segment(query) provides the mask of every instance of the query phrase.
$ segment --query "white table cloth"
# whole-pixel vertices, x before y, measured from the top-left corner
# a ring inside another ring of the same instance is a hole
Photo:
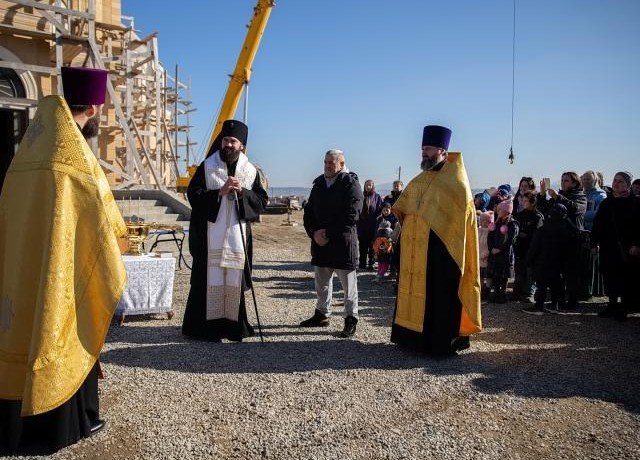
[[[172,257],[166,258],[151,257],[146,255],[135,256],[131,255],[122,255],[127,274],[127,284],[117,309],[116,313],[123,321],[125,315],[134,315],[156,313],[168,313],[172,317],[172,300],[174,279],[176,259]]]

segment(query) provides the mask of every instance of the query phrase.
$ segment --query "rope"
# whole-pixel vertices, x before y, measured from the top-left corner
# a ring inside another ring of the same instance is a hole
[[[511,111],[511,137],[509,158],[510,164],[513,164],[515,156],[513,152],[514,136],[514,118],[515,96],[515,56],[516,34],[516,0],[513,0],[513,24],[512,47],[512,88]]]
[[[211,117],[209,125],[207,131],[203,135],[202,141],[198,144],[198,150],[194,158],[196,164],[199,164],[204,158],[207,152],[206,151],[209,140],[213,132],[213,130],[222,106],[224,95],[219,101],[218,106],[216,110]]]

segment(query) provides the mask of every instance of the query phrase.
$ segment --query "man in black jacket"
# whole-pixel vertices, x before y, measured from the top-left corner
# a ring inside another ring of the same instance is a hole
[[[333,276],[334,272],[338,275],[345,294],[345,323],[341,336],[348,337],[355,335],[358,313],[358,299],[356,269],[359,255],[356,225],[363,205],[363,193],[356,174],[347,171],[343,152],[339,150],[330,150],[325,154],[324,165],[324,174],[315,179],[309,198],[304,210],[304,227],[311,240],[311,262],[315,267],[315,284],[317,295],[316,309],[312,317],[300,323],[300,327],[327,327],[329,323],[333,285]]]

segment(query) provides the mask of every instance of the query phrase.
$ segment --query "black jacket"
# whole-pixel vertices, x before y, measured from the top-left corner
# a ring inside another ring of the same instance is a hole
[[[537,198],[537,207],[546,217],[549,210],[554,203],[562,203],[567,209],[567,219],[578,233],[584,230],[584,218],[587,208],[587,197],[581,187],[576,187],[566,192],[562,190],[558,192],[558,198],[547,200],[544,194],[539,194]]]
[[[609,197],[602,201],[594,219],[592,231],[592,244],[599,244],[601,261],[604,269],[608,270],[630,261],[629,250],[632,246],[640,246],[640,198],[632,196],[624,198]]]
[[[191,285],[206,286],[207,276],[208,250],[208,222],[215,223],[220,207],[219,190],[207,190],[204,170],[204,162],[202,162],[190,182],[187,192],[187,196],[192,208],[189,231],[189,249],[193,259],[191,278]],[[245,281],[250,284],[249,267],[252,257],[252,235],[250,222],[255,221],[265,208],[268,200],[267,193],[261,185],[260,173],[258,173],[251,189],[243,189],[243,193],[238,197],[240,218],[246,221],[246,232],[247,250],[249,258],[245,265]],[[230,175],[235,174],[235,163],[229,170]]]
[[[489,232],[487,239],[487,244],[489,252],[488,261],[488,269],[489,273],[492,277],[505,278],[513,277],[514,257],[514,244],[518,237],[519,229],[518,221],[510,217],[507,223],[498,219],[495,224],[495,229]],[[500,229],[504,224],[507,228],[507,233],[503,235]],[[500,253],[492,254],[492,249],[499,249]]]
[[[363,206],[363,193],[356,174],[340,172],[331,187],[327,188],[324,174],[314,180],[308,201],[304,209],[304,227],[311,240],[311,262],[314,266],[353,270],[357,267],[359,254],[356,224]],[[329,243],[321,248],[313,239],[314,231],[325,228]]]
[[[518,237],[515,242],[514,249],[516,257],[526,257],[527,252],[531,243],[533,237],[538,228],[542,226],[544,219],[543,215],[538,210],[528,210],[524,209],[513,216],[519,225],[519,230]]]
[[[547,218],[541,228],[536,231],[531,242],[527,255],[527,265],[533,267],[534,279],[539,282],[544,280],[549,281],[560,276],[567,264],[570,253],[569,249],[571,241],[573,237],[572,232],[571,225],[566,219],[558,220]]]

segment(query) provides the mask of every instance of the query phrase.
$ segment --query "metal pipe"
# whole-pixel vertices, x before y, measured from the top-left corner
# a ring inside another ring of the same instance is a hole
[[[236,191],[234,190],[233,194],[233,198],[235,202],[235,206],[237,214],[238,221],[240,229],[243,248],[245,256],[245,262],[248,268],[249,274],[250,288],[252,295],[256,316],[259,333],[261,342],[265,342],[264,341],[262,330],[259,316],[258,309],[255,292],[253,285],[251,263],[250,265],[249,257],[246,245],[244,233],[241,220],[238,196]],[[244,275],[244,268],[243,270],[243,277]]]

